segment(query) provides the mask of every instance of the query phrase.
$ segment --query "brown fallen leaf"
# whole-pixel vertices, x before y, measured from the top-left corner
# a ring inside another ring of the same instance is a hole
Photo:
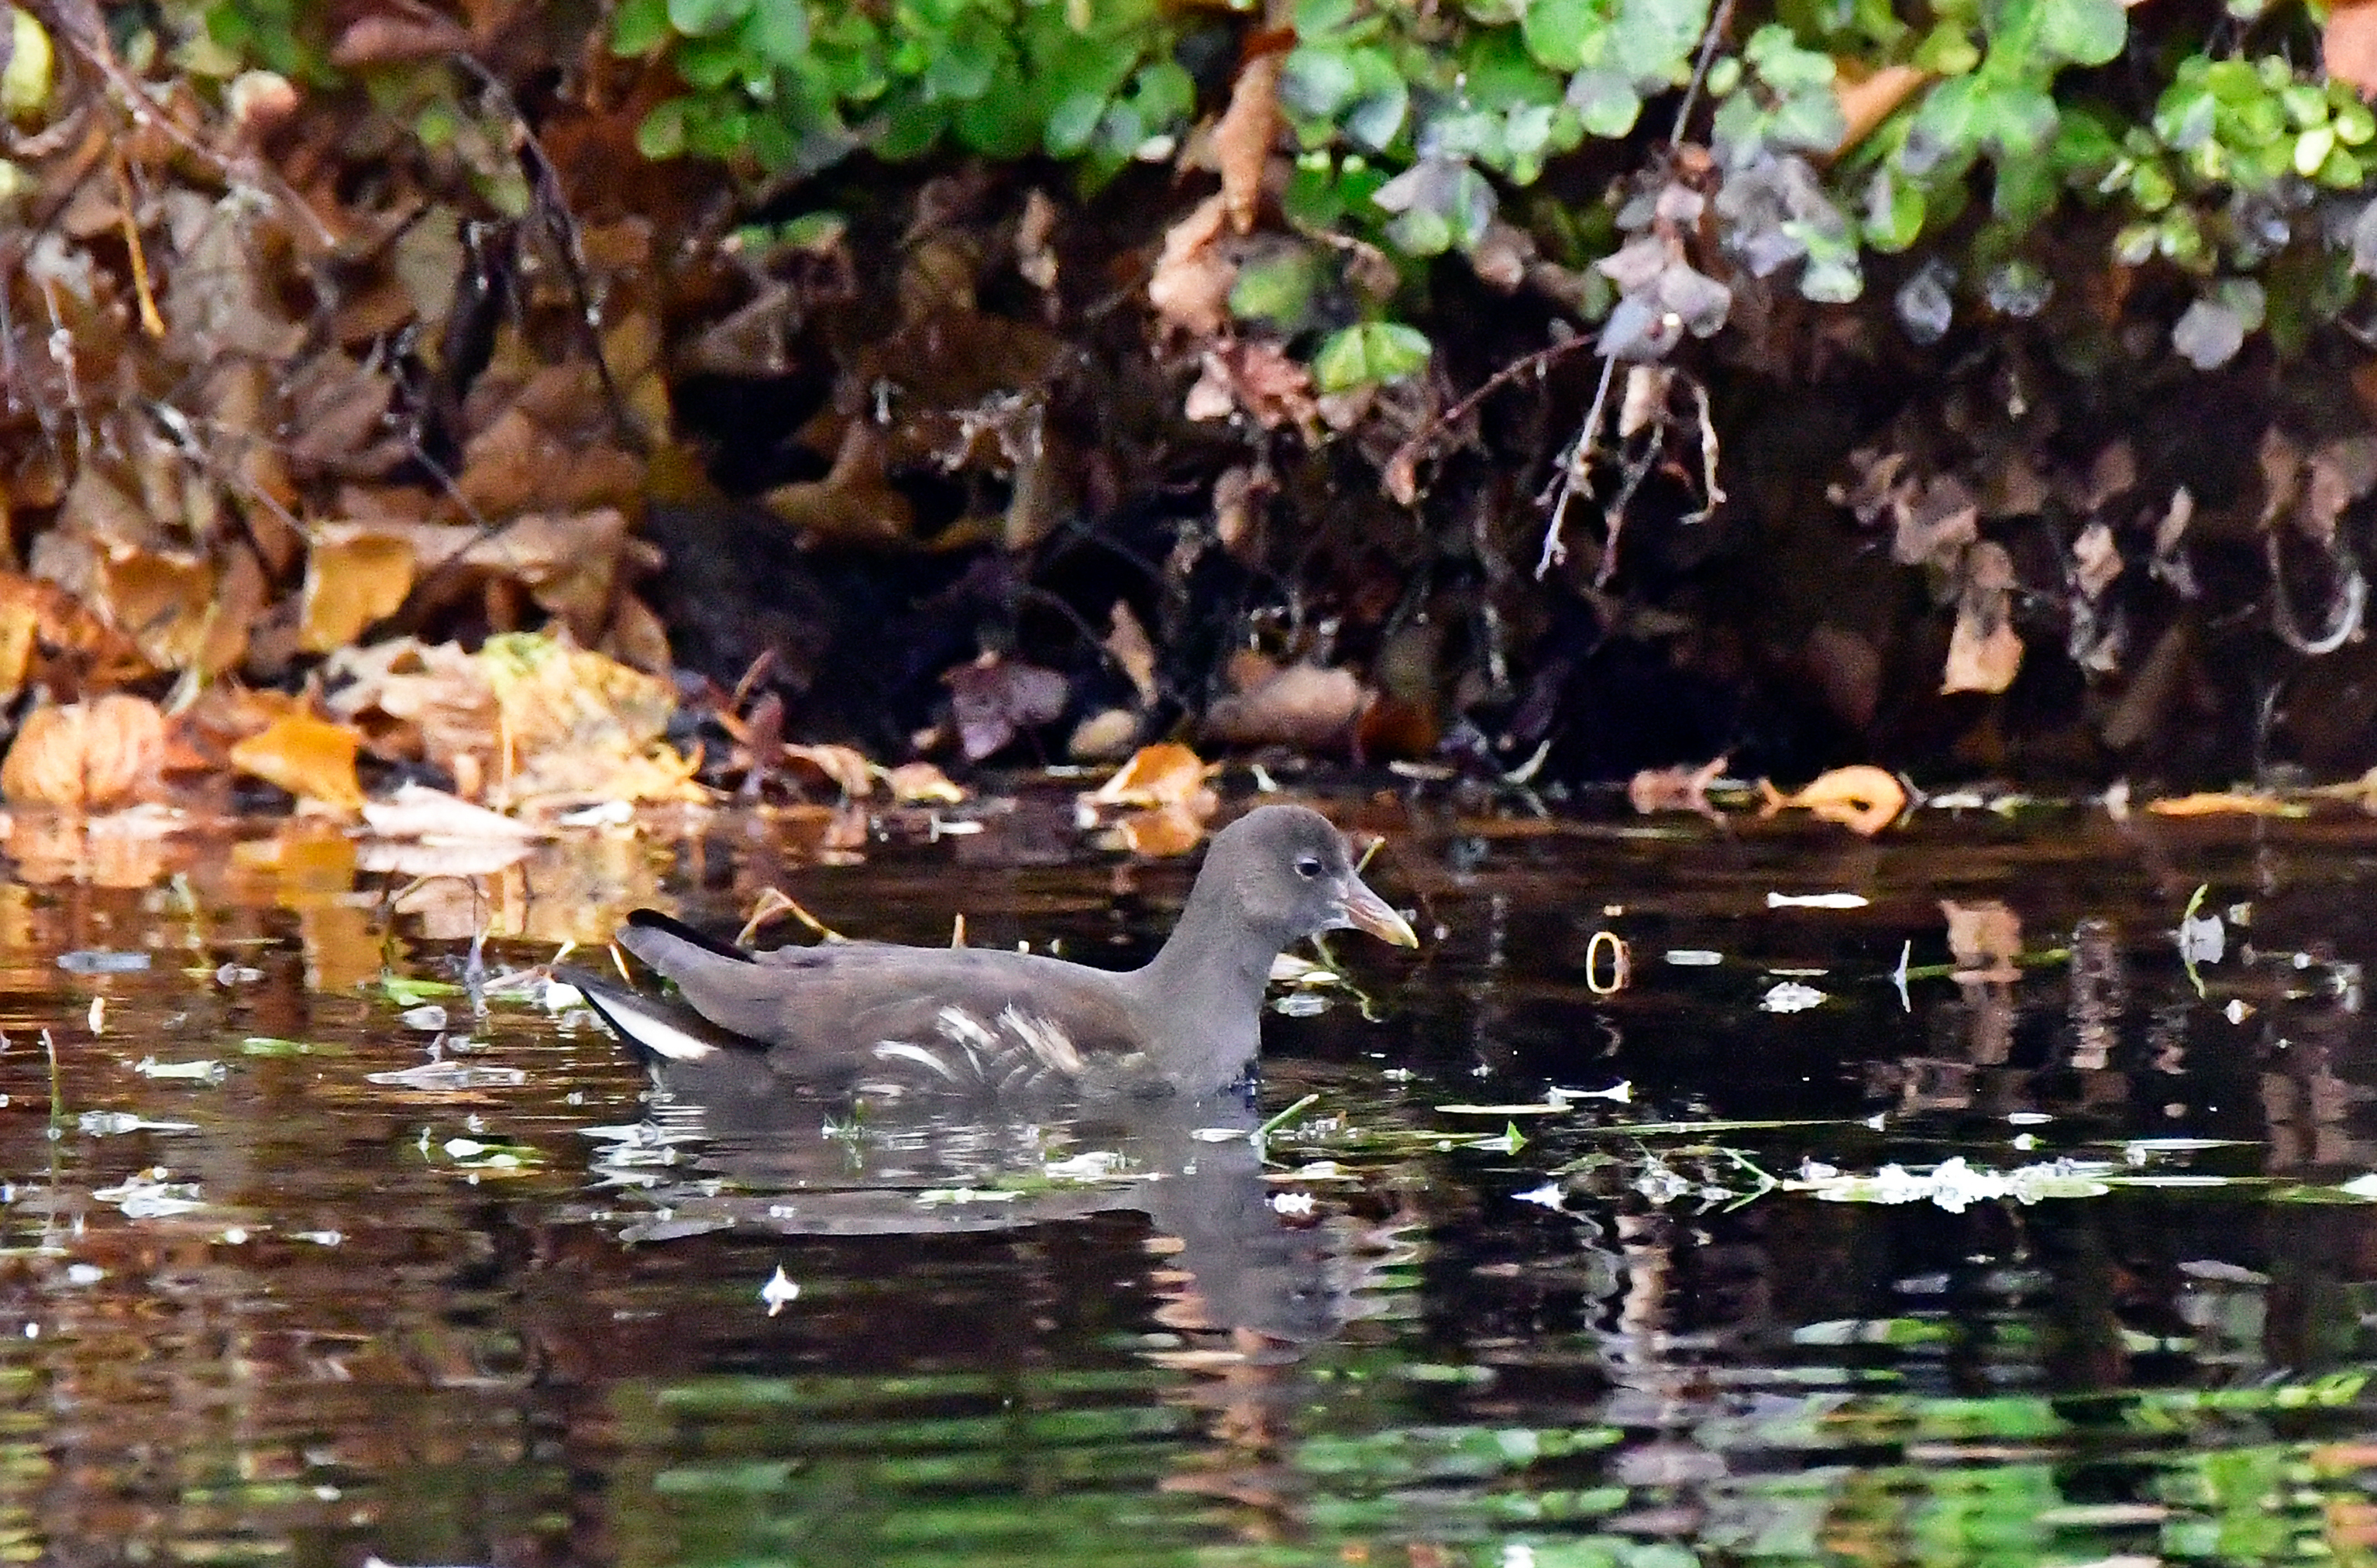
[[[805,764],[838,788],[845,799],[861,799],[872,793],[875,783],[874,769],[863,753],[848,746],[827,744],[810,746],[787,743],[781,748],[787,760]]]
[[[1947,924],[1947,943],[1959,970],[1953,977],[1960,981],[2012,982],[2021,976],[2015,963],[2022,952],[2021,922],[2017,915],[2001,901],[1989,900],[1967,904],[1943,899],[1939,904]]]
[[[1222,198],[1233,228],[1242,235],[1253,227],[1259,209],[1265,171],[1281,122],[1277,95],[1285,54],[1269,49],[1244,62],[1233,85],[1229,103],[1212,133],[1212,151],[1222,182]]]
[[[2005,691],[2019,671],[2025,646],[2011,624],[2011,603],[2014,576],[2012,559],[2002,545],[1986,540],[1972,546],[1965,555],[1957,617],[1953,628],[1941,688],[1943,694],[1968,690],[1994,693]]]
[[[1344,744],[1376,695],[1348,670],[1299,664],[1288,666],[1249,689],[1217,700],[1207,712],[1205,733],[1228,744],[1245,746],[1277,744],[1320,749]]]
[[[1720,757],[1697,767],[1683,766],[1638,772],[1629,783],[1629,800],[1639,815],[1665,811],[1689,811],[1714,819],[1718,815],[1707,797],[1707,788],[1722,776],[1730,758]]]
[[[1759,785],[1764,799],[1761,813],[1770,815],[1782,808],[1805,808],[1822,820],[1840,824],[1868,837],[1896,820],[1909,801],[1905,787],[1894,775],[1878,767],[1861,764],[1828,771],[1797,793],[1786,796],[1762,779]]]
[[[1161,742],[1141,748],[1095,791],[1083,797],[1092,804],[1157,808],[1188,805],[1214,798],[1204,782],[1213,769],[1187,746],[1175,742]]]
[[[119,692],[85,703],[37,708],[26,717],[0,768],[0,793],[14,806],[45,806],[66,811],[106,811],[125,804],[153,784],[165,749],[165,727],[160,709],[147,700]]]
[[[2309,807],[2273,796],[2235,792],[2201,792],[2182,796],[2159,799],[2147,802],[2144,809],[2155,815],[2182,818],[2225,815],[2284,818],[2308,816]]]
[[[930,761],[914,760],[890,769],[882,777],[896,801],[910,805],[953,805],[967,799],[967,792]]]
[[[351,812],[364,806],[364,796],[356,775],[356,758],[362,737],[352,727],[297,712],[276,719],[268,728],[233,745],[229,755],[233,766],[301,798]]]
[[[946,672],[942,678],[950,688],[952,712],[966,760],[977,762],[1004,748],[1019,735],[1060,717],[1069,696],[1069,685],[1058,672],[986,652],[981,658]]]
[[[2331,7],[2323,33],[2322,47],[2323,63],[2329,77],[2350,85],[2363,99],[2377,95],[2377,2],[2356,0]]]
[[[1220,332],[1229,320],[1227,300],[1236,276],[1236,263],[1224,253],[1220,242],[1228,220],[1229,206],[1226,196],[1217,193],[1203,201],[1168,229],[1147,286],[1149,301],[1166,326],[1203,338]]]

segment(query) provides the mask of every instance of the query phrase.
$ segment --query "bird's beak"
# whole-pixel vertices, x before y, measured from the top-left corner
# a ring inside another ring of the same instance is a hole
[[[1357,878],[1348,877],[1337,910],[1341,925],[1362,930],[1397,947],[1416,948],[1419,941],[1411,925]]]

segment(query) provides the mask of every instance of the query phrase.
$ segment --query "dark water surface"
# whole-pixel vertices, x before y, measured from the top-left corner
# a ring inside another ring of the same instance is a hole
[[[485,977],[530,966],[651,900],[730,930],[769,883],[853,933],[938,942],[960,910],[977,946],[1059,938],[1068,955],[1142,956],[1177,908],[1188,869],[1097,854],[1057,796],[963,810],[983,831],[716,816],[674,838],[580,835],[475,883],[327,829],[262,825],[233,840],[76,840],[18,824],[0,913],[0,1560],[71,1563],[1480,1564],[2367,1562],[2377,1551],[2377,1208],[2351,1184],[2377,1168],[2361,968],[2377,952],[2377,828],[2359,820],[2172,822],[2072,811],[2025,821],[1933,811],[1873,844],[1810,824],[1547,821],[1374,799],[1338,811],[1390,839],[1370,877],[1429,939],[1415,957],[1348,937],[1333,950],[1356,987],[1286,996],[1253,1100],[991,1126],[732,1098],[658,1100],[601,1028],[526,985],[417,995],[381,979],[463,980],[482,926]],[[2173,936],[2199,884],[2202,928],[2192,974]],[[1775,894],[1860,893],[1861,908],[1769,907]],[[1608,988],[1607,929],[1630,944],[1630,982]]]

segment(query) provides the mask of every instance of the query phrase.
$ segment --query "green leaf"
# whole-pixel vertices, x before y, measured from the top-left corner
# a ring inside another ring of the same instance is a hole
[[[927,97],[962,101],[979,99],[989,88],[1008,50],[1002,34],[980,12],[964,12],[965,20],[951,30],[932,56],[921,78]]]
[[[1976,93],[1974,103],[1976,128],[1981,140],[2004,158],[2026,156],[2043,149],[2057,130],[2060,114],[2055,100],[2044,90],[2023,83],[2011,83]]]
[[[1230,312],[1236,319],[1266,322],[1291,335],[1303,328],[1310,316],[1319,280],[1318,263],[1310,252],[1297,248],[1242,266],[1228,298]]]
[[[616,56],[628,57],[644,55],[667,40],[671,33],[666,0],[626,0],[613,17],[610,48]]]
[[[1046,151],[1057,158],[1076,157],[1088,147],[1105,114],[1107,101],[1104,95],[1078,92],[1059,99],[1049,110],[1043,138]]]
[[[951,121],[960,141],[968,148],[995,159],[1014,160],[1032,152],[1042,132],[1037,104],[1015,64],[1003,62],[977,95],[954,106]],[[1127,138],[1133,149],[1141,138],[1134,130]]]
[[[1612,65],[1641,85],[1673,85],[1682,81],[1685,65],[1698,46],[1709,20],[1709,0],[1619,0],[1612,37]]]
[[[1301,45],[1289,54],[1283,68],[1278,90],[1281,102],[1291,116],[1316,121],[1332,121],[1341,109],[1353,101],[1360,90],[1360,76],[1349,51],[1337,47]]]
[[[1601,0],[1535,0],[1526,9],[1521,29],[1528,53],[1544,66],[1562,74],[1576,70],[1585,62],[1587,46],[1610,28],[1610,18]]]
[[[1299,39],[1309,39],[1339,30],[1354,18],[1356,0],[1297,0],[1293,12],[1293,25]]]
[[[1916,50],[1912,62],[1917,67],[1943,76],[1960,76],[1971,71],[1980,62],[1980,52],[1964,28],[1952,22],[1941,22],[1929,33]]]
[[[1862,228],[1866,242],[1878,251],[1892,254],[1905,251],[1920,234],[1925,216],[1926,203],[1921,187],[1897,178],[1888,168],[1877,169],[1868,188],[1867,208]]]
[[[1372,321],[1343,329],[1324,342],[1314,360],[1316,382],[1321,391],[1331,393],[1405,378],[1426,368],[1433,350],[1427,339],[1418,330],[1402,323]]]
[[[753,55],[776,66],[794,66],[805,57],[810,42],[806,6],[783,0],[769,0],[753,7],[739,32],[743,44]]]
[[[1589,69],[1579,71],[1570,81],[1566,102],[1579,114],[1585,132],[1596,137],[1612,139],[1630,133],[1639,116],[1642,101],[1627,78],[1613,70]]]
[[[676,50],[674,62],[678,75],[689,85],[705,92],[717,90],[739,77],[747,57],[736,42],[726,38],[687,38]]]
[[[752,7],[755,0],[665,0],[668,20],[677,32],[690,38],[703,38],[723,32],[741,21]]]
[[[2084,66],[2103,66],[2119,56],[2127,43],[2127,13],[2117,0],[2038,0],[2038,42],[2043,49],[2062,59]]]
[[[685,149],[685,114],[687,100],[680,98],[666,101],[655,106],[637,128],[636,138],[638,149],[646,159],[657,162],[678,156]]]

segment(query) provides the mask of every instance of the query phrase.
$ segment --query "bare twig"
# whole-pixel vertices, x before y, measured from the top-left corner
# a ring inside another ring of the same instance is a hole
[[[1605,357],[1603,372],[1591,408],[1562,466],[1549,523],[1535,573],[1535,580],[1541,581],[1554,566],[1565,560],[1567,553],[1562,534],[1566,510],[1577,489],[1582,485],[1589,496],[1590,464],[1595,440],[1613,381],[1617,359]]]
[[[1717,46],[1729,25],[1736,0],[1720,0],[1704,32],[1696,59],[1692,75],[1678,106],[1669,138],[1670,150],[1680,144],[1703,86]]]

